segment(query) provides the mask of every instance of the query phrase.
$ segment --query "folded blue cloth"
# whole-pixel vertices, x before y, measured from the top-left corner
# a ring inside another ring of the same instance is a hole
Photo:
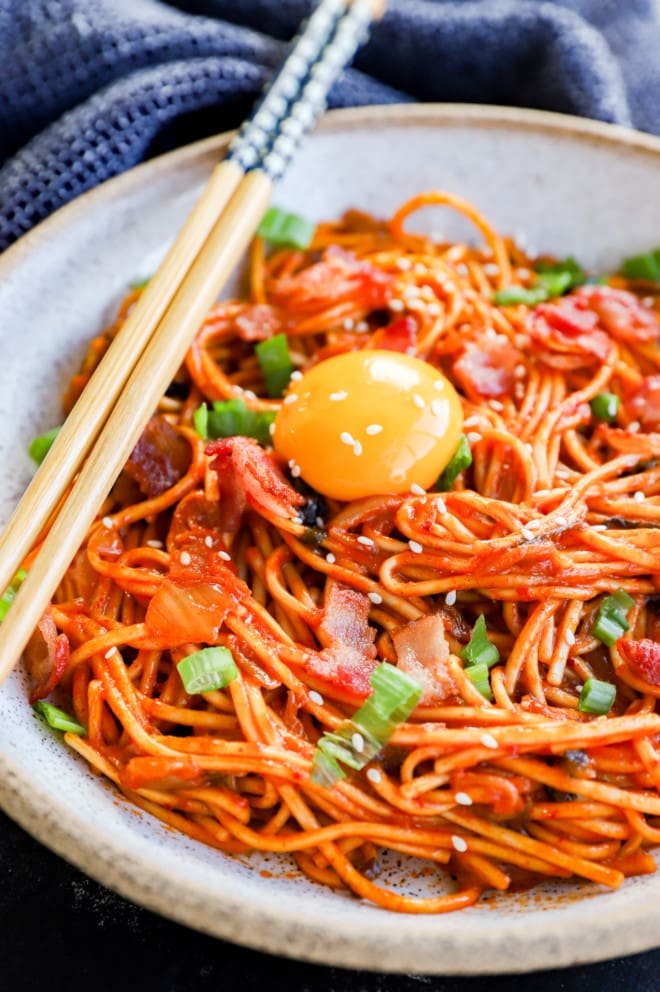
[[[70,199],[152,155],[200,137],[233,127],[244,117],[311,4],[310,0],[67,0],[0,0],[0,250]],[[655,0],[453,0],[390,0],[385,18],[374,27],[371,40],[332,91],[330,104],[340,106],[413,100],[497,103],[556,110],[625,124],[660,133],[660,13]]]

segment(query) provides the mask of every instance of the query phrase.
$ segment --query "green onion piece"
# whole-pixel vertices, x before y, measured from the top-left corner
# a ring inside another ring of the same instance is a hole
[[[187,656],[176,665],[187,694],[202,693],[223,688],[237,677],[238,671],[233,656],[229,650],[224,647],[215,646],[206,648]]]
[[[328,755],[321,748],[316,748],[314,754],[312,769],[310,777],[311,781],[326,788],[331,788],[339,780],[346,777],[346,774],[336,760]]]
[[[465,435],[461,435],[457,448],[449,462],[437,480],[435,488],[440,491],[447,491],[451,490],[456,479],[460,473],[471,465],[473,460],[469,441]]]
[[[316,227],[315,223],[301,216],[276,207],[271,207],[265,213],[257,232],[264,240],[279,247],[292,247],[300,249],[308,248],[313,238]]]
[[[564,287],[556,295],[560,295],[568,289],[584,284],[587,280],[586,274],[574,257],[570,256],[565,259],[550,263],[541,261],[534,266],[538,276],[538,280],[549,289],[554,283],[544,281],[544,277],[548,275],[557,275],[563,277],[555,285]]]
[[[499,662],[499,652],[497,648],[488,638],[485,616],[481,614],[474,625],[470,641],[460,653],[460,657],[470,666],[483,665],[490,668]]]
[[[537,285],[528,288],[520,286],[510,286],[496,292],[493,297],[494,303],[498,306],[508,306],[522,304],[529,306],[534,306],[548,299],[548,291],[541,285]]]
[[[598,394],[590,401],[590,405],[593,415],[599,419],[610,422],[614,421],[617,415],[620,405],[620,399],[616,394],[604,392]]]
[[[615,593],[606,597],[601,604],[595,621],[592,628],[592,634],[608,646],[612,646],[630,627],[625,614],[634,605],[634,601],[624,590],[620,589]]]
[[[534,283],[534,288],[538,287],[544,289],[547,299],[560,296],[573,286],[573,278],[570,272],[566,271],[549,271],[539,273]]]
[[[207,439],[215,439],[240,435],[254,438],[265,447],[271,443],[270,427],[275,417],[275,411],[255,411],[247,408],[241,399],[230,399],[232,400],[214,402],[212,410],[207,410],[205,426],[203,420],[203,414],[199,414],[198,421],[194,423],[196,428],[201,435],[198,425],[205,427]]]
[[[660,281],[660,248],[655,250],[625,259],[622,264],[621,270],[623,275],[631,279],[640,279],[648,281]]]
[[[583,712],[594,714],[603,715],[609,712],[614,702],[616,695],[616,688],[614,684],[591,677],[584,684],[579,698],[578,709]]]
[[[383,661],[374,670],[370,678],[370,683],[374,690],[371,697],[384,717],[397,723],[403,723],[420,700],[423,690],[419,684],[399,668]],[[363,726],[370,730],[363,719],[358,721]]]
[[[474,685],[483,696],[492,702],[493,696],[491,689],[489,678],[489,669],[487,664],[483,663],[469,665],[465,669],[465,673]]]
[[[28,449],[30,457],[40,466],[55,440],[61,428],[60,426],[56,426],[44,434],[33,439]]]
[[[19,569],[12,581],[0,598],[0,623],[4,620],[20,586],[27,576],[27,572],[23,569]]]
[[[584,283],[586,279],[586,275],[574,258],[570,257],[554,263],[540,262],[536,267],[536,277],[531,287],[511,286],[507,287],[495,293],[494,302],[500,306],[523,304],[531,306],[562,295],[569,290]]]
[[[57,730],[85,736],[87,732],[85,728],[66,712],[55,706],[45,701],[41,700],[33,704],[34,711],[43,716],[50,727]]]
[[[193,424],[196,431],[203,439],[208,439],[208,408],[204,402],[194,411],[193,418]]]
[[[269,397],[278,398],[282,396],[289,382],[294,367],[290,356],[286,334],[280,333],[256,345],[255,350],[264,378],[267,392]]]

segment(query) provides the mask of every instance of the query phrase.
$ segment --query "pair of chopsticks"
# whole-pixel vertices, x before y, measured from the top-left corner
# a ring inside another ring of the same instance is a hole
[[[298,147],[325,110],[327,94],[368,34],[370,22],[382,13],[382,0],[322,0],[300,33],[290,53],[252,114],[232,141],[226,159],[216,166],[204,191],[165,258],[94,373],[24,495],[0,539],[0,591],[6,588],[50,520],[49,530],[0,629],[0,684],[13,668],[159,401],[184,359],[193,338],[251,240],[267,208],[274,182],[281,177]]]

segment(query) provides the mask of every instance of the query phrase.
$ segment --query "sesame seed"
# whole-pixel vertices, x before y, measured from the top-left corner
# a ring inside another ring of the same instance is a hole
[[[352,735],[352,744],[354,748],[358,753],[362,753],[364,750],[365,742],[363,736],[357,732]]]
[[[367,426],[366,429],[366,434],[372,436],[376,435],[382,432],[383,426],[379,424],[374,423]]]
[[[574,632],[568,629],[565,634],[565,640],[567,644],[571,646],[575,644],[576,638]]]
[[[451,838],[452,845],[456,851],[462,853],[467,851],[468,847],[467,843],[464,838],[454,834]]]
[[[438,302],[432,302],[427,305],[427,313],[431,316],[439,316],[442,312],[442,308]]]
[[[301,473],[301,467],[296,464],[294,464],[291,468],[290,472],[291,472],[291,477],[296,478],[300,477]]]
[[[525,445],[526,449],[531,453],[533,453],[534,449],[532,444],[530,442],[526,442]]]
[[[523,350],[528,347],[530,343],[530,339],[528,335],[522,334],[517,334],[514,339],[514,343],[517,348]]]
[[[434,416],[441,416],[443,410],[443,406],[441,401],[435,398],[431,403],[431,411]]]
[[[163,547],[163,542],[158,540],[153,539],[146,541],[146,545],[152,548],[159,549]]]
[[[331,564],[335,563],[336,562],[336,558],[334,554],[332,552],[328,552],[326,556],[326,561]]]
[[[211,535],[207,535],[204,540],[205,546],[209,548],[213,548],[213,539]]]
[[[500,267],[496,263],[488,262],[483,267],[484,273],[487,275],[498,275],[500,272]]]
[[[414,405],[421,409],[424,409],[426,405],[424,400],[419,394],[415,393],[412,397]]]
[[[368,597],[371,602],[376,605],[381,604],[383,600],[382,596],[377,592],[373,591],[368,593]]]
[[[495,411],[499,412],[503,411],[504,407],[503,403],[495,399],[491,399],[489,402],[490,407]]]
[[[405,288],[404,293],[407,298],[415,298],[420,296],[421,290],[417,285],[411,284]]]
[[[317,516],[315,520],[316,526],[321,529],[324,525],[324,521],[323,517],[319,516]]]
[[[415,495],[422,496],[426,495],[426,490],[417,483],[413,483],[410,488],[412,493]]]
[[[182,565],[186,566],[191,564],[191,556],[187,551],[183,551],[180,556],[180,561]]]
[[[354,326],[354,320],[351,318],[346,318],[343,322],[343,328],[347,331],[353,330]]]
[[[497,741],[492,735],[488,733],[484,733],[480,739],[483,746],[490,749],[498,749],[499,746]]]
[[[330,394],[329,399],[332,401],[341,401],[347,398],[348,394],[345,390],[340,390]]]
[[[256,394],[253,390],[247,389],[243,391],[243,396],[247,398],[247,399],[254,400],[257,398]]]
[[[389,308],[393,311],[398,312],[403,311],[405,306],[403,301],[399,299],[393,299],[389,301]]]
[[[563,481],[568,479],[570,474],[569,472],[563,469],[557,469],[555,473],[557,478]]]
[[[490,327],[485,330],[485,337],[491,340],[495,340],[498,335],[494,328]]]
[[[452,606],[456,603],[457,595],[456,590],[452,590],[446,593],[445,599],[446,605]]]
[[[341,442],[347,445],[352,446],[354,443],[354,439],[352,435],[348,432],[344,431],[345,432],[341,432],[340,437]]]
[[[411,539],[408,543],[410,550],[415,553],[422,553],[424,547],[418,542]]]
[[[320,706],[324,704],[324,700],[322,695],[316,691],[314,690],[309,692],[309,697],[310,701]]]
[[[367,770],[366,776],[368,780],[373,783],[377,783],[381,782],[382,778],[381,772],[375,768],[371,768]]]
[[[469,271],[468,266],[461,262],[456,265],[456,271],[460,274],[464,276],[468,275]]]
[[[353,446],[353,451],[356,456],[361,456],[362,452],[362,445],[359,440],[355,440]]]
[[[362,545],[371,547],[374,546],[374,541],[368,536],[361,535],[357,537],[357,542]]]
[[[445,502],[440,496],[436,500],[436,507],[439,513],[447,513],[447,507]]]
[[[419,262],[414,265],[413,269],[414,273],[420,275],[424,275],[428,273],[427,266]]]
[[[608,529],[606,524],[598,524],[596,525],[592,525],[591,530],[594,531],[605,531]]]
[[[522,364],[517,364],[514,369],[514,376],[519,379],[523,378],[526,374],[526,367]]]
[[[442,380],[435,380],[433,384],[434,389],[437,391],[443,391],[444,389],[444,381]]]
[[[533,539],[534,535],[533,531],[528,527],[522,527],[521,532],[522,536],[529,540]]]
[[[480,422],[480,418],[477,416],[471,416],[464,421],[464,427],[468,428],[473,426],[477,426]]]
[[[640,429],[641,425],[639,421],[633,421],[628,425],[627,429],[629,433],[637,433]]]
[[[302,372],[298,370],[294,370],[291,374],[290,379],[292,381],[300,381],[303,377],[303,376]]]
[[[364,333],[369,330],[369,326],[366,321],[362,320],[356,325],[355,330],[359,333]]]
[[[273,421],[269,426],[269,433],[271,437],[274,435],[275,431],[275,424]]]
[[[463,792],[457,792],[454,796],[454,800],[458,805],[469,806],[473,805],[473,800],[467,793]]]
[[[633,496],[633,499],[637,502],[643,502],[645,499],[645,493],[641,491],[636,491]]]
[[[412,265],[410,259],[404,257],[402,258],[398,258],[395,263],[398,268],[402,271],[406,271],[410,269]]]
[[[102,523],[105,528],[109,529],[113,527],[113,522],[111,518],[107,516],[106,516],[102,519]]]
[[[521,279],[528,279],[532,274],[530,270],[526,268],[517,268],[517,276]]]
[[[469,432],[467,435],[467,439],[470,444],[475,444],[482,440],[482,435],[477,432]]]
[[[114,646],[105,651],[104,658],[109,659],[111,656],[117,652],[117,648]]]
[[[229,561],[231,560],[231,556],[227,551],[221,550],[218,553],[218,555],[221,559],[225,561]]]
[[[561,515],[560,515],[556,517],[556,522],[559,527],[566,527],[568,526],[568,522],[567,518]]]
[[[298,395],[294,393],[290,393],[282,402],[286,405],[290,405],[298,401]]]

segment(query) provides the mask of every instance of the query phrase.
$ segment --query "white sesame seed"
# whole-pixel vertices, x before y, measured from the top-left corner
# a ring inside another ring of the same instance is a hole
[[[356,732],[352,736],[352,744],[354,748],[358,753],[363,753],[365,744],[363,736],[360,733]]]
[[[627,429],[629,433],[637,433],[640,429],[641,425],[639,421],[633,421],[628,425]]]
[[[296,478],[300,477],[301,473],[300,465],[294,464],[291,468],[290,472],[291,472],[291,477]]]
[[[298,401],[298,395],[294,393],[289,393],[282,402],[286,405],[290,405]]]
[[[655,302],[654,297],[650,296],[647,296],[642,298],[642,304],[647,307],[653,307]]]
[[[356,332],[361,333],[365,333],[369,330],[369,326],[366,321],[362,320],[357,324],[355,328]]]
[[[243,396],[248,399],[250,400],[254,400],[257,398],[256,393],[252,390],[248,389],[244,389],[246,390],[243,390]]]
[[[495,340],[498,336],[496,331],[493,327],[488,327],[485,332],[485,337],[491,340]]]
[[[221,550],[218,553],[218,555],[222,560],[227,561],[231,561],[231,556],[227,551]]]
[[[309,691],[309,697],[310,701],[320,706],[324,704],[324,700],[322,695],[314,690]]]
[[[163,547],[163,542],[158,540],[153,539],[146,541],[146,545],[152,548],[159,549]]]
[[[592,525],[591,530],[594,531],[605,531],[608,529],[606,524],[598,524],[596,525]]]
[[[428,273],[427,266],[420,262],[414,264],[413,270],[415,274],[420,275],[424,275]]]
[[[292,381],[300,381],[303,377],[303,376],[302,372],[298,370],[294,370],[291,374],[290,379]]]
[[[464,427],[468,428],[476,426],[480,423],[480,418],[477,416],[471,416],[464,421]]]
[[[574,632],[568,629],[565,634],[565,640],[567,644],[571,646],[575,644],[576,638]]]
[[[436,507],[439,513],[447,513],[447,507],[445,501],[441,497],[437,497],[436,502]]]
[[[503,411],[504,407],[503,403],[495,399],[491,399],[489,402],[490,407],[495,411],[499,412]]]
[[[345,390],[340,390],[330,394],[329,399],[332,401],[341,401],[347,398],[348,394]]]
[[[482,440],[482,435],[477,432],[469,432],[466,436],[469,443],[471,444],[475,444]]]
[[[382,432],[383,426],[380,424],[373,423],[375,424],[369,424],[366,428],[366,434],[372,436],[376,435]]]
[[[461,262],[456,265],[456,271],[461,275],[465,276],[469,274],[469,270],[468,266]]]
[[[419,394],[415,393],[412,398],[414,405],[420,409],[424,409],[426,405],[424,399]]]
[[[410,269],[412,265],[412,263],[410,259],[403,257],[396,259],[396,266],[402,271],[406,271]]]
[[[498,749],[499,746],[497,741],[492,735],[488,733],[484,733],[480,739],[483,746],[490,749]]]
[[[498,275],[500,272],[500,267],[496,263],[488,262],[483,267],[484,273],[487,275]]]
[[[102,520],[102,522],[103,526],[107,529],[111,529],[113,526],[113,522],[111,518],[107,516],[105,516]]]
[[[436,302],[430,302],[427,306],[427,313],[432,317],[439,316],[442,312],[442,308],[440,304]]]
[[[354,438],[349,432],[343,431],[340,435],[341,442],[351,447],[354,443]]]
[[[532,274],[530,270],[526,268],[522,267],[516,270],[517,276],[521,279],[528,279]]]
[[[346,318],[343,322],[343,328],[347,331],[353,330],[354,326],[354,320],[351,318]]]
[[[522,527],[521,532],[522,536],[529,540],[533,539],[534,535],[533,531],[528,528],[530,527]]]
[[[353,451],[356,456],[362,456],[362,445],[359,440],[355,440],[353,446]]]
[[[405,287],[404,293],[407,298],[416,298],[420,296],[421,290],[417,285],[412,284]]]
[[[316,525],[318,528],[322,528],[324,526],[324,522],[323,517],[319,516],[317,516],[315,520]]]
[[[463,792],[457,792],[454,796],[454,800],[458,805],[469,806],[473,805],[473,800],[467,793]]]
[[[381,772],[375,768],[371,768],[367,770],[366,776],[368,780],[373,783],[380,783],[382,779]]]
[[[271,437],[274,435],[275,431],[275,424],[273,421],[269,426],[269,433]]]
[[[332,552],[328,552],[326,556],[326,561],[331,564],[335,563],[336,562],[336,558],[334,554]]]
[[[522,364],[517,364],[514,369],[514,376],[519,379],[523,378],[526,374],[526,367]]]
[[[636,491],[633,496],[633,499],[637,502],[642,502],[644,501],[646,497],[644,492],[640,491]]]
[[[561,515],[560,515],[556,517],[556,522],[559,527],[566,527],[568,526],[568,522],[567,518]]]
[[[399,299],[393,299],[389,301],[389,307],[392,311],[399,312],[404,310],[405,305],[403,301]]]
[[[111,656],[117,652],[117,648],[114,646],[105,651],[104,658],[109,659]]]
[[[446,593],[445,599],[446,605],[452,606],[456,603],[457,595],[456,590],[452,590]]]
[[[417,483],[413,483],[410,488],[411,492],[415,495],[422,496],[426,495],[426,490]]]
[[[213,539],[211,535],[207,535],[204,540],[206,547],[211,548],[213,547]]]
[[[435,380],[433,384],[433,386],[436,391],[440,391],[444,390],[444,381],[442,380]]]
[[[357,537],[357,542],[362,545],[370,547],[374,546],[374,541],[368,536],[361,535]]]
[[[530,339],[528,335],[524,334],[517,334],[514,338],[514,343],[517,348],[523,350],[528,347],[530,343]]]
[[[180,560],[181,564],[185,566],[190,565],[191,561],[191,556],[187,551],[183,551],[180,556]]]
[[[443,409],[443,405],[441,401],[435,398],[431,403],[431,411],[434,416],[441,416]]]
[[[526,442],[525,445],[526,449],[531,453],[533,453],[534,449],[532,444],[530,442]]]
[[[561,469],[557,469],[555,472],[556,477],[561,480],[564,481],[568,479],[570,474],[567,470]]]
[[[418,542],[411,539],[408,543],[410,550],[415,553],[422,553],[424,547]]]
[[[451,838],[452,845],[456,851],[462,853],[467,851],[468,847],[467,843],[464,838],[454,834]]]
[[[371,602],[376,605],[381,604],[383,600],[382,596],[377,592],[373,591],[368,593],[368,597]]]

